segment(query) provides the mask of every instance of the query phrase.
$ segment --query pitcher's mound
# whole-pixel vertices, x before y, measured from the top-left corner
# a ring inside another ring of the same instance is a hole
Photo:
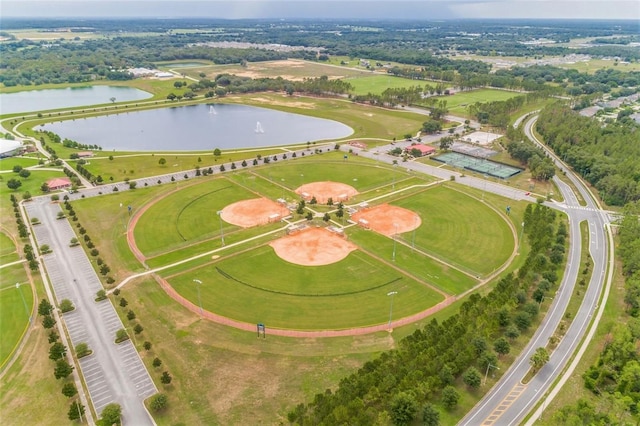
[[[329,198],[332,198],[334,204],[348,200],[351,197],[358,194],[356,189],[349,185],[336,182],[327,181],[323,182],[315,182],[303,185],[294,191],[307,201],[311,200],[315,196],[318,204],[325,204]]]
[[[383,204],[378,206],[360,211],[352,215],[351,219],[360,225],[371,229],[384,235],[390,236],[414,230],[420,226],[421,222],[420,216],[410,210],[386,204]]]
[[[335,263],[347,257],[350,252],[357,249],[357,247],[342,237],[323,228],[309,228],[274,241],[270,245],[279,257],[288,262],[305,266],[317,266]]]
[[[264,198],[245,200],[228,205],[221,211],[221,216],[224,221],[231,224],[245,228],[278,221],[285,217],[289,216],[290,212],[286,207],[274,201]]]

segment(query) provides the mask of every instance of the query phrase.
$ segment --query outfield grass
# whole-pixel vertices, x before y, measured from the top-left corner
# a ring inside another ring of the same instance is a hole
[[[33,295],[27,277],[26,273],[22,264],[10,266],[2,269],[2,283],[0,283],[0,335],[3,337],[0,340],[0,366],[4,365],[7,360],[19,342],[29,323],[29,317],[33,309]],[[20,288],[15,288],[15,283],[21,283]]]
[[[353,252],[344,260],[330,265],[311,267],[292,264],[279,258],[269,245],[237,255],[172,278],[170,282],[179,293],[195,303],[198,289],[192,280],[199,279],[204,282],[200,289],[203,308],[224,316],[249,323],[264,323],[269,327],[311,330],[339,329],[380,324],[388,321],[389,300],[385,295],[391,291],[400,291],[394,302],[396,318],[407,316],[421,311],[438,303],[443,297],[400,272],[380,263],[359,251]]]
[[[455,268],[451,267],[432,257],[426,256],[411,248],[411,233],[403,235],[399,235],[399,239],[408,239],[408,246],[397,242],[395,252],[395,265],[415,277],[451,295],[459,294],[471,288],[478,283],[476,279]],[[393,240],[380,234],[359,227],[348,230],[350,240],[369,252],[388,262],[392,261],[393,249]],[[416,234],[423,232],[422,226],[416,230]]]
[[[189,244],[217,236],[220,232],[220,224],[215,212],[222,210],[227,205],[246,199],[256,198],[256,195],[237,186],[227,179],[223,178],[209,180],[204,184],[189,186],[170,196],[158,201],[141,217],[135,229],[135,236],[139,249],[144,253],[151,256]],[[236,226],[224,223],[222,232],[237,229]]]
[[[493,210],[484,204],[461,193],[439,186],[428,190],[419,195],[395,202],[394,204],[419,213],[423,223],[415,237],[416,247],[428,253],[433,253],[438,257],[453,265],[459,265],[479,275],[487,275],[506,262],[512,252],[515,242],[511,230],[506,222]],[[410,236],[406,234],[402,236],[407,241]]]

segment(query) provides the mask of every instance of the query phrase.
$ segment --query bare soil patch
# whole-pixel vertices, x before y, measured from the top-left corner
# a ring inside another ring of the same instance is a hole
[[[360,211],[350,217],[356,222],[367,226],[371,229],[386,236],[391,236],[397,233],[402,233],[411,231],[419,227],[421,223],[421,219],[419,215],[410,210],[386,204],[383,204],[378,206]]]
[[[353,196],[357,195],[359,193],[356,189],[349,185],[337,182],[326,181],[324,182],[315,182],[303,185],[299,187],[294,192],[299,195],[308,202],[314,196],[319,204],[325,204],[330,197],[336,204],[341,201],[346,201]]]
[[[347,257],[350,252],[357,249],[357,246],[351,243],[344,238],[323,228],[309,228],[274,241],[270,245],[279,257],[288,262],[305,266],[317,266],[335,263]]]
[[[221,216],[224,221],[231,224],[245,228],[251,227],[277,221],[290,214],[289,210],[284,206],[274,201],[264,198],[245,200],[226,206],[221,212]]]

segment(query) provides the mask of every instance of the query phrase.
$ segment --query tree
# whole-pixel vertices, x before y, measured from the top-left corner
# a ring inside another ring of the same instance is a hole
[[[32,198],[32,196],[30,192],[29,191],[25,191],[22,196],[23,200],[26,201],[30,201]]]
[[[430,404],[426,404],[423,409],[423,426],[439,426],[440,422],[440,413],[435,409],[434,405]]]
[[[50,315],[53,311],[53,307],[50,302],[46,299],[42,299],[38,307],[38,314],[44,316]]]
[[[80,358],[90,355],[92,352],[87,343],[83,342],[79,343],[75,346],[76,357]]]
[[[150,403],[150,406],[153,411],[160,411],[167,407],[168,401],[166,394],[160,393],[153,396]]]
[[[24,168],[20,165],[15,165],[16,166],[13,166],[12,170],[14,173],[18,173]]]
[[[449,385],[444,388],[442,392],[442,404],[446,409],[450,410],[456,407],[460,398],[460,396],[455,388],[455,387]]]
[[[19,172],[19,176],[22,178],[28,178],[31,174],[31,172],[27,169],[23,169]]]
[[[49,315],[45,315],[42,322],[44,328],[47,329],[49,329],[53,327],[56,323],[55,319],[51,316]]]
[[[15,191],[16,190],[22,185],[22,182],[19,180],[14,178],[7,180],[7,187],[10,189]]]
[[[67,397],[70,398],[77,394],[77,389],[74,383],[72,382],[67,382],[63,385],[62,390],[62,394]]]
[[[425,133],[432,134],[437,132],[441,130],[442,128],[442,124],[440,121],[433,119],[429,119],[423,123],[422,129]]]
[[[465,372],[462,377],[465,384],[471,388],[475,389],[479,387],[481,383],[482,378],[479,372],[474,366],[468,368]]]
[[[219,148],[215,148],[213,152],[213,155],[217,157],[221,156],[221,150]]]
[[[508,341],[503,337],[499,337],[494,343],[494,348],[495,352],[501,355],[505,355],[509,353],[510,351],[510,345]]]
[[[164,371],[161,376],[161,383],[165,384],[166,385],[170,384],[172,380],[172,378],[168,371]]]
[[[136,324],[133,329],[135,333],[136,334],[140,334],[144,329],[140,324]]]
[[[116,403],[110,403],[104,408],[101,414],[101,417],[103,424],[111,426],[115,424],[120,426],[121,422],[121,406]]]
[[[106,299],[106,294],[105,290],[101,289],[102,290],[98,290],[98,291],[96,294],[96,301],[100,301]]]
[[[56,361],[56,366],[54,369],[54,375],[56,379],[65,378],[69,376],[73,371],[74,367],[69,364],[66,360],[67,359],[60,359]]]
[[[165,166],[167,161],[166,160],[165,158],[160,158],[158,162],[159,165],[161,166]]]
[[[85,411],[85,407],[78,401],[73,401],[68,412],[68,418],[72,421],[80,419],[82,415],[84,415]]]
[[[128,304],[128,302],[124,297],[120,299],[119,305],[122,307],[126,307]]]
[[[405,392],[400,392],[393,397],[390,411],[391,419],[394,425],[409,425],[413,420],[418,410],[418,405],[413,395]]]
[[[136,317],[135,313],[131,310],[130,309],[127,313],[127,319],[130,320],[130,321],[135,319]]]
[[[42,192],[46,193],[50,191],[50,189],[47,183],[46,182],[42,184],[40,188]]]
[[[305,217],[307,219],[305,220],[311,221],[313,218],[313,214],[310,212],[308,212]]]
[[[129,339],[129,336],[126,330],[121,328],[122,329],[117,330],[116,333],[116,343],[120,343],[121,342]]]
[[[72,239],[71,237],[70,244],[68,244],[72,247],[79,245],[79,242],[77,238],[73,237]],[[64,213],[63,216],[64,218]],[[62,213],[61,211],[60,213]]]
[[[330,216],[329,213],[325,213],[323,216],[323,221],[327,222],[330,220]]]
[[[55,342],[50,348],[49,353],[49,359],[56,361],[63,358],[66,354],[67,349],[65,345],[59,342]]]
[[[315,196],[313,196],[309,202],[310,205],[314,205],[317,204],[317,200]]]
[[[439,148],[442,150],[447,150],[450,148],[454,141],[454,138],[449,136],[447,136],[440,139],[440,141]]]
[[[534,369],[536,371],[540,370],[549,360],[549,354],[545,347],[538,347],[535,352],[530,359],[530,364]]]
[[[157,356],[152,362],[153,367],[157,368],[161,366],[162,364],[162,362]]]
[[[146,340],[143,344],[143,348],[148,351],[150,350],[152,346],[151,342],[147,341]]]
[[[111,97],[110,100],[112,103],[115,103],[116,99],[115,97]]]
[[[63,299],[60,303],[60,310],[64,313],[69,312],[75,309],[75,308],[72,302],[68,299]]]

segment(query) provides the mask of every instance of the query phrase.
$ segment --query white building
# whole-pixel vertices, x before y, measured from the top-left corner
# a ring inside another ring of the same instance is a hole
[[[14,140],[0,139],[0,158],[10,157],[21,154],[23,152],[24,148],[21,142]]]

